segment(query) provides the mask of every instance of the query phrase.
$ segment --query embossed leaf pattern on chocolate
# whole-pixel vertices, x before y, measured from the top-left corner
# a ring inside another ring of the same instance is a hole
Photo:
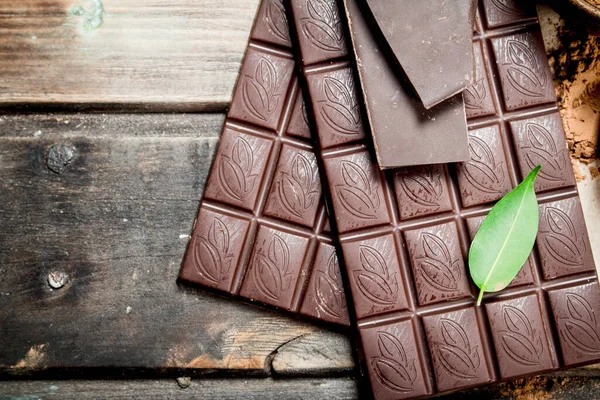
[[[486,98],[487,94],[484,79],[480,78],[478,80],[468,87],[467,87],[463,93],[463,97],[465,108],[475,110],[479,110],[483,108],[483,103]]]
[[[248,193],[252,191],[256,182],[257,175],[252,173],[254,166],[254,158],[252,149],[249,143],[242,137],[238,137],[235,141],[230,155],[222,155],[218,168],[218,175],[220,183],[227,194],[237,200],[242,201]]]
[[[332,0],[307,0],[306,6],[310,17],[301,19],[301,30],[304,36],[309,39],[311,43],[320,49],[326,51],[342,51],[344,47],[342,26],[337,8]]]
[[[439,204],[443,191],[442,177],[438,174],[434,172],[434,168],[431,166],[426,166],[422,172],[418,174],[402,175],[399,174],[400,187],[409,199],[410,199],[415,203],[425,207],[432,207],[439,208],[441,204]]]
[[[356,164],[350,161],[345,160],[341,162],[341,172],[344,183],[336,186],[335,190],[342,206],[351,214],[358,218],[365,219],[375,219],[380,205],[380,199],[378,194],[376,185],[370,183],[368,178],[364,171]]]
[[[462,276],[462,269],[459,260],[453,260],[447,247],[443,240],[434,234],[423,232],[420,237],[420,242],[424,256],[416,259],[417,263],[417,269],[427,284],[438,290],[446,292],[451,292],[457,290],[459,282]]]
[[[318,181],[317,170],[306,156],[300,153],[296,153],[293,159],[291,167],[291,173],[282,172],[280,179],[277,183],[278,193],[280,201],[287,211],[293,215],[300,218],[306,210],[310,209],[317,200],[318,191],[317,187]]]
[[[506,305],[502,307],[503,320],[508,330],[498,332],[501,334],[501,345],[506,354],[517,363],[527,366],[531,366],[540,365],[539,359],[543,351],[543,346],[541,337],[535,328],[533,328],[527,316],[520,310],[515,307]]]
[[[289,265],[290,259],[288,246],[282,238],[278,235],[273,235],[268,248],[267,254],[258,254],[253,269],[254,279],[258,288],[263,295],[274,301],[279,300],[280,294],[290,288],[292,275],[289,271]]]
[[[417,371],[414,364],[414,359],[408,357],[401,342],[393,335],[384,331],[377,332],[377,340],[380,356],[371,357],[370,361],[372,369],[380,383],[387,388],[393,391],[404,393],[413,391],[413,384],[417,376]]]
[[[548,79],[546,72],[542,67],[529,47],[525,44],[513,39],[506,42],[509,63],[507,74],[508,80],[515,90],[525,95],[532,97],[543,97],[545,92]]]
[[[528,149],[525,158],[527,165],[531,169],[538,165],[542,165],[543,167],[539,174],[540,177],[549,181],[559,182],[563,180],[562,175],[568,164],[565,151],[559,151],[555,142],[552,136],[547,129],[540,125],[529,121],[525,126],[525,133],[523,149]]]
[[[575,227],[567,214],[558,208],[548,206],[545,211],[546,229],[541,233],[544,233],[542,244],[547,252],[557,261],[569,267],[577,267],[582,265],[585,252],[587,247],[581,233],[576,231]]]
[[[266,121],[277,107],[277,105],[281,94],[274,93],[277,87],[277,72],[271,61],[266,58],[262,57],[256,64],[254,75],[246,75],[242,88],[242,96],[243,102],[247,110],[255,117],[263,121]]]
[[[503,167],[504,163],[502,161],[496,160],[492,151],[488,144],[482,139],[474,135],[469,135],[469,148],[471,160],[467,163],[462,163],[461,166],[465,177],[472,186],[485,193],[494,194],[500,193],[506,178]]]
[[[582,296],[575,293],[566,293],[566,303],[568,315],[564,320],[564,327],[560,333],[576,348],[585,353],[600,354],[600,340],[599,329],[594,310],[587,300]]]
[[[317,305],[323,312],[334,318],[341,318],[346,307],[345,299],[337,256],[334,251],[329,258],[325,271],[319,270],[315,288]]]
[[[284,7],[281,0],[271,0],[268,4],[266,10],[266,17],[267,23],[273,34],[282,40],[287,41],[290,39],[289,32],[289,28],[287,19]]]
[[[442,317],[440,327],[442,335],[443,343],[438,343],[438,357],[441,364],[446,371],[457,378],[462,379],[474,379],[477,375],[477,371],[481,362],[478,352],[477,346],[472,347],[465,331],[459,324],[452,320]]]
[[[347,135],[351,135],[358,134],[361,126],[361,118],[358,104],[355,99],[353,82],[344,83],[337,79],[330,77],[323,78],[323,90],[327,99],[328,100],[320,102],[320,113],[329,126],[339,133]]]
[[[510,0],[491,0],[491,3],[500,11],[506,14],[510,15],[519,16],[523,16],[524,14],[523,10],[515,6],[514,1]]]
[[[362,295],[374,303],[384,306],[395,305],[398,293],[398,283],[395,275],[390,274],[389,268],[385,260],[382,256],[375,248],[363,244],[359,248],[359,258],[362,268],[352,272],[358,288]]]
[[[218,218],[214,218],[207,233],[206,237],[197,237],[194,250],[195,263],[194,264],[198,273],[205,279],[215,285],[226,279],[231,267],[233,255],[229,254],[230,234],[226,225]]]

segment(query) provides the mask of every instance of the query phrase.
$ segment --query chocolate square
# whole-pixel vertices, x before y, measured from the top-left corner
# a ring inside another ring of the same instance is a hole
[[[446,172],[442,165],[428,165],[408,168],[399,168],[394,171],[394,190],[397,200],[400,215],[400,219],[404,220],[419,216],[428,215],[451,210],[452,208],[448,186]]]
[[[255,124],[273,131],[277,129],[294,69],[294,63],[292,59],[266,52],[253,48],[248,48],[237,85],[241,88],[235,91],[229,112],[228,117]]]
[[[527,32],[518,34],[491,39],[502,88],[502,92],[506,109],[510,111],[540,104],[552,103],[556,101],[552,79],[540,32]]]
[[[243,247],[249,226],[249,221],[228,215],[222,214],[201,206],[198,218],[204,222],[194,230],[182,267],[180,274],[181,279],[226,291],[230,290],[237,266],[240,260],[240,253],[236,250]]]
[[[503,147],[502,139],[498,125],[469,130],[469,142],[470,162],[457,164],[458,178],[462,202],[464,206],[476,205],[498,200],[511,190],[512,186],[507,166],[507,162]]]
[[[365,150],[358,153],[333,157],[325,159],[325,167],[330,178],[330,189],[339,232],[344,233],[355,229],[384,224],[390,219],[382,187],[380,171],[370,162],[369,155]]]
[[[579,364],[597,360],[600,356],[600,319],[598,315],[600,308],[600,289],[597,281],[586,284],[563,288],[549,291],[549,297],[552,310],[557,326],[558,334],[562,351],[562,358],[565,366],[574,366]]]
[[[263,179],[272,148],[273,142],[265,138],[225,128],[222,135],[217,152],[215,165],[213,167],[216,173],[211,173],[206,186],[204,196],[209,199],[217,200],[251,210],[255,207],[260,186]]]
[[[547,336],[549,332],[542,317],[537,294],[530,295],[486,304],[486,309],[488,316],[501,376],[503,378],[513,378],[518,376],[550,370],[554,367],[552,359]]]
[[[349,321],[344,289],[337,257],[334,246],[320,242],[316,255],[313,268],[304,299],[300,311],[303,314],[317,318],[325,321],[348,325]]]
[[[567,199],[546,203],[540,205],[539,224],[537,239],[537,245],[540,256],[544,279],[552,279],[582,272],[595,270],[593,258],[580,203],[577,198],[567,198]]]
[[[420,305],[425,305],[447,300],[462,298],[472,296],[469,284],[469,279],[463,258],[457,228],[454,222],[447,223],[403,232],[404,233],[411,262],[414,280]]]
[[[313,110],[317,128],[322,136],[321,147],[326,148],[336,145],[358,141],[365,137],[360,106],[357,95],[359,88],[355,86],[351,68],[345,68],[340,70],[312,74],[307,78],[310,94],[313,101]]]
[[[241,288],[240,295],[283,308],[289,308],[294,295],[297,282],[302,272],[308,243],[308,238],[274,229],[261,224],[256,237],[254,251]]]
[[[415,333],[412,319],[399,322],[389,323],[381,326],[365,328],[360,328],[361,340],[365,343],[364,355],[371,383],[378,394],[378,399],[388,400],[418,397],[431,393],[431,377],[425,376],[426,372],[416,342],[416,338],[419,333]]]
[[[528,118],[511,121],[510,124],[516,146],[521,175],[524,179],[537,165],[543,165],[535,181],[535,191],[540,192],[575,185],[572,167],[565,141],[565,134],[559,112],[554,113],[532,118]]]
[[[473,53],[475,65],[473,80],[473,84],[466,88],[463,94],[464,102],[467,118],[472,118],[495,114],[496,112],[489,81],[488,73],[486,70],[482,52],[482,45],[480,41],[473,42]]]
[[[356,242],[347,242],[342,244],[345,253],[354,255],[346,260],[348,277],[351,282],[352,296],[354,302],[355,312],[358,318],[377,314],[385,311],[404,310],[408,308],[404,285],[405,280],[401,275],[397,249],[392,234]]]
[[[262,0],[258,13],[256,17],[252,33],[252,38],[271,43],[288,48],[291,48],[290,36],[288,22],[285,9],[282,0]]]
[[[347,49],[342,19],[338,8],[334,0],[305,0],[293,3],[294,13],[294,17],[297,30],[299,46],[302,56],[307,63],[312,63],[322,61],[326,59],[342,57],[347,54]]]
[[[444,391],[464,388],[492,381],[481,339],[481,330],[473,307],[423,317],[424,327],[431,355],[438,391]]]
[[[321,187],[315,155],[310,151],[302,150],[284,143],[281,150],[280,156],[272,184],[269,193],[264,212],[267,215],[289,221],[309,227],[313,227],[321,199]]]

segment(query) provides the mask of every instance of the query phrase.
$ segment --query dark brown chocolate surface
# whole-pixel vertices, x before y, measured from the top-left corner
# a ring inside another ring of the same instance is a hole
[[[383,169],[397,167],[464,161],[469,159],[465,105],[460,93],[430,109],[425,107],[412,88],[412,75],[410,83],[402,73],[407,65],[403,63],[402,68],[387,47],[384,36],[377,32],[376,23],[367,6],[358,7],[358,3],[348,3],[349,10],[350,32],[356,57],[362,90],[379,166]],[[423,51],[417,50],[417,42],[405,46],[404,55],[414,58],[423,64],[419,74],[428,75],[433,89],[439,72],[435,62],[424,61],[428,56],[437,59],[434,50]],[[463,38],[461,47],[467,46],[469,55],[462,55],[461,60],[466,60],[468,72],[473,70],[470,35],[466,33]],[[414,27],[414,35],[402,34],[418,41],[438,43],[439,38],[417,39],[421,30],[427,31],[429,27],[425,22],[424,26]],[[377,1],[369,3],[383,14],[384,7],[401,8],[405,6],[403,2],[389,2],[385,6]],[[462,77],[461,86],[465,84],[464,72],[460,72],[462,65],[452,61],[443,63],[446,69],[459,72]],[[424,12],[425,5],[438,2],[419,2],[419,6],[405,8]],[[390,25],[399,26],[406,23],[403,17],[396,22],[387,21]],[[437,75],[433,76],[430,68],[436,68]],[[449,2],[447,8],[454,8],[454,2]],[[393,18],[400,14],[395,13],[389,16]],[[452,93],[456,93],[459,88],[454,88]],[[451,75],[448,71],[444,76]]]
[[[294,65],[285,10],[280,0],[263,0],[256,19],[217,151],[205,190],[189,246],[180,273],[180,279],[324,321],[344,325],[350,324],[336,253],[330,239],[325,208],[322,201],[321,186],[303,99],[295,77]]]
[[[310,97],[307,108],[315,114],[319,143],[317,158],[325,178],[324,191],[331,207],[334,236],[341,249],[340,259],[349,281],[364,363],[374,396],[378,399],[414,398],[599,361],[600,349],[599,321],[596,315],[600,302],[600,290],[578,195],[570,166],[556,102],[544,77],[550,77],[537,22],[528,9],[516,10],[516,1],[480,1],[473,44],[477,61],[476,78],[468,101],[470,162],[464,163],[380,171],[365,136],[369,127],[363,127],[360,135],[344,136],[345,140],[331,141],[331,131],[318,123],[319,111],[341,99],[350,110],[360,108],[361,103],[350,60],[336,52],[331,58],[311,63],[309,40],[300,29],[293,29],[292,40],[302,43],[297,59]],[[535,164],[544,165],[536,183],[540,213],[539,234],[529,260],[508,288],[498,293],[486,293],[481,307],[475,307],[476,288],[470,278],[466,262],[471,239],[495,201],[517,185]],[[293,23],[297,27],[306,7],[325,9],[338,21],[340,10],[335,0],[289,0]],[[318,97],[331,77],[344,82],[345,96]]]
[[[378,0],[366,0],[375,18],[376,23],[383,34],[392,51],[395,58],[400,64],[425,108],[428,109],[461,92],[470,85],[473,73],[473,58],[471,42],[471,31],[474,0],[455,0],[451,1],[439,0],[408,0],[400,1]]]

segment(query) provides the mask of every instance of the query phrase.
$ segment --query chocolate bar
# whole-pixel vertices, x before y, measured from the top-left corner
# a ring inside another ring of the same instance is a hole
[[[181,280],[286,310],[307,317],[345,326],[349,324],[347,307],[336,254],[330,238],[327,215],[322,198],[320,181],[302,96],[298,86],[284,7],[279,0],[263,0],[257,15],[213,164],[208,179],[189,245],[179,275]]]
[[[317,158],[324,176],[323,188],[333,216],[332,228],[341,263],[350,287],[356,326],[359,332],[362,367],[368,374],[375,399],[412,398],[456,390],[600,361],[600,322],[596,315],[600,302],[600,289],[572,170],[537,19],[512,1],[480,0],[473,45],[477,65],[474,82],[465,95],[468,113],[470,162],[434,165],[380,171],[368,143],[368,128],[360,117],[361,101],[343,29],[344,19],[335,0],[289,0],[293,40],[300,50],[297,60],[311,123],[317,128]],[[470,239],[495,202],[510,190],[537,164],[544,165],[535,185],[540,207],[539,232],[530,258],[511,285],[499,293],[486,293],[481,307],[475,305],[477,289],[470,279],[466,263]],[[368,30],[358,11],[358,0],[345,0],[355,36]],[[342,132],[335,128],[343,121],[352,121],[353,132]],[[335,109],[340,119],[324,118]]]
[[[366,105],[366,113],[371,130],[379,167],[383,169],[395,167],[465,161],[469,160],[469,156],[465,107],[461,93],[428,110],[416,95],[407,78],[402,75],[403,68],[398,65],[382,34],[378,31],[377,24],[365,3],[358,17],[368,19],[368,25],[358,31],[364,25],[357,21],[356,27],[350,17],[350,32],[354,47],[363,95]],[[447,68],[461,70],[461,65],[446,63]],[[433,3],[429,1],[422,1],[417,9],[422,11],[423,5]],[[408,46],[406,51],[413,50],[410,54],[419,54],[414,47]],[[390,2],[402,8],[405,2]],[[427,26],[415,28],[415,30],[427,30]],[[450,2],[449,9],[456,5]]]
[[[375,18],[374,25],[379,27],[392,51],[392,55],[400,64],[403,71],[408,77],[424,106],[428,109],[461,92],[470,85],[473,72],[473,61],[471,39],[471,29],[476,1],[472,0],[407,0],[403,1],[377,0],[367,0],[369,8]],[[370,47],[378,47],[374,42]],[[360,47],[354,46],[358,53]]]

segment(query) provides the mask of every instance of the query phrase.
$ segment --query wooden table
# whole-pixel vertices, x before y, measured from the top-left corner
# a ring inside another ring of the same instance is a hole
[[[355,365],[347,332],[335,332],[265,309],[178,284],[176,278],[193,223],[258,1],[250,0],[2,0],[0,10],[0,399],[9,398],[234,398],[354,398],[358,396]],[[449,397],[515,397],[529,393],[562,398],[598,396],[600,369],[593,367],[557,376],[545,376],[453,395]],[[184,376],[193,378],[190,387],[186,387]]]

